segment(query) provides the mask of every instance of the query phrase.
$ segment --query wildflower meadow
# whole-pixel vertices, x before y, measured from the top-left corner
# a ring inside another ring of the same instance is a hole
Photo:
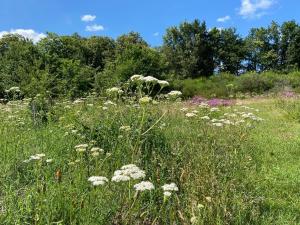
[[[300,222],[299,211],[299,200],[297,166],[286,168],[290,177],[282,176],[285,162],[280,160],[277,149],[285,148],[284,156],[286,160],[299,161],[299,157],[290,157],[289,151],[293,152],[300,143],[296,138],[300,126],[294,126],[287,134],[284,126],[278,125],[284,121],[295,121],[289,109],[297,104],[294,98],[281,105],[281,98],[264,101],[237,101],[210,100],[195,98],[190,101],[181,100],[181,91],[164,91],[170,83],[148,76],[134,75],[120,87],[110,87],[102,97],[94,93],[84,98],[51,102],[39,95],[31,99],[13,99],[5,104],[0,104],[0,140],[1,158],[0,163],[2,170],[0,178],[0,224],[84,224],[88,225],[105,224],[256,224],[296,224]],[[13,88],[7,92],[13,96],[19,93],[19,88]],[[286,138],[290,138],[292,144],[285,143]]]

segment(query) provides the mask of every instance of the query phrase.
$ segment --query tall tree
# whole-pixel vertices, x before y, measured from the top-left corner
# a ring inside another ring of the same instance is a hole
[[[197,20],[190,23],[186,22],[179,25],[179,27],[172,27],[167,30],[164,40],[163,51],[167,58],[169,64],[169,68],[170,72],[178,75],[183,78],[190,77],[194,78],[202,76],[208,76],[212,75],[214,70],[213,51],[210,41],[209,35],[205,23],[201,23]]]
[[[299,27],[299,25],[294,21],[287,21],[282,24],[280,29],[281,31],[280,53],[280,63],[281,69],[285,69],[285,68],[289,67],[290,60],[288,60],[289,56],[289,51],[291,52],[292,50],[290,46],[293,41],[294,41],[296,34],[297,30]]]
[[[211,44],[213,45],[214,53],[215,69],[221,72],[228,72],[234,74],[238,74],[242,68],[242,62],[245,57],[245,48],[243,39],[236,33],[236,29],[232,28],[226,29],[219,29],[215,28],[210,31]]]

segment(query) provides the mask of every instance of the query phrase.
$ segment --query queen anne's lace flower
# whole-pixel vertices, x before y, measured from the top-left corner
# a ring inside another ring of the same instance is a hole
[[[182,92],[178,91],[172,91],[168,93],[167,96],[171,98],[177,98],[181,96],[182,94]]]
[[[135,75],[131,76],[130,80],[133,82],[142,82],[144,77],[145,76],[139,75]]]
[[[171,184],[166,184],[162,186],[162,189],[165,191],[178,191],[179,190],[176,184],[174,183],[169,183]]]
[[[108,179],[106,177],[100,176],[93,176],[89,178],[88,177],[88,181],[90,181],[94,187],[95,186],[104,185],[107,181],[108,183]]]
[[[210,117],[208,116],[204,116],[202,117],[201,118],[201,119],[206,120],[210,120]]]
[[[165,193],[163,193],[165,197],[167,197],[171,196],[172,192],[177,192],[179,190],[176,184],[174,183],[169,183],[171,184],[166,184],[162,186],[162,188],[164,192]]]
[[[140,97],[139,102],[141,104],[145,104],[149,103],[152,99],[151,97],[146,96],[141,98]]]
[[[78,152],[85,152],[87,150],[88,144],[80,144],[75,146],[75,150]]]
[[[169,86],[169,82],[162,80],[158,80],[158,84],[162,87],[161,88]]]
[[[114,182],[129,181],[130,179],[130,177],[125,175],[115,175],[112,177],[112,181]]]
[[[108,95],[116,95],[116,94],[120,95],[124,93],[123,90],[119,89],[121,88],[115,87],[114,87],[107,89],[106,92]]]
[[[195,113],[186,113],[186,115],[185,116],[189,118],[197,116]]]
[[[143,81],[146,83],[150,83],[154,84],[158,83],[159,80],[156,78],[151,76],[147,76],[143,78]]]
[[[112,181],[116,181],[117,182],[122,181],[126,181],[132,179],[136,180],[137,179],[141,179],[146,177],[145,171],[142,170],[134,164],[130,164],[122,166],[120,170],[116,170],[112,179]]]
[[[122,126],[118,129],[121,131],[127,132],[131,130],[131,127],[129,126]]]
[[[143,181],[139,183],[134,185],[135,190],[138,191],[142,191],[151,190],[155,189],[154,184],[149,181]]]
[[[167,197],[171,196],[172,193],[168,191],[166,191],[162,194],[165,194],[163,195]]]

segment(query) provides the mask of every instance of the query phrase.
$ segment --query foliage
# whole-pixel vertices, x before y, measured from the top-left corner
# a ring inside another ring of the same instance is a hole
[[[253,72],[244,74],[239,76],[235,76],[228,74],[221,74],[212,76],[209,78],[179,80],[173,82],[173,87],[182,91],[185,97],[192,97],[198,95],[205,97],[226,97],[224,98],[232,97],[241,97],[241,94],[255,94],[253,95],[261,94],[269,92],[281,92],[287,88],[292,89],[298,92],[300,83],[300,75],[298,71],[295,71],[287,74],[272,72],[257,73]]]

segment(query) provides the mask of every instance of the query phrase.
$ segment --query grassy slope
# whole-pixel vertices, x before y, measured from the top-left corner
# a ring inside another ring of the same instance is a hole
[[[263,217],[262,220],[263,224],[300,224],[300,195],[299,191],[300,179],[300,124],[294,121],[289,119],[284,111],[276,107],[276,101],[270,100],[268,101],[250,102],[245,103],[261,110],[261,116],[267,120],[257,128],[256,132],[252,133],[252,147],[257,153],[259,165],[258,171],[253,171],[252,178],[259,194],[263,197],[264,201]]]
[[[263,202],[262,215],[259,221],[259,224],[267,225],[271,224],[280,225],[289,225],[300,224],[300,196],[299,192],[300,176],[300,124],[294,120],[290,119],[283,110],[276,106],[276,100],[269,100],[242,101],[242,104],[260,109],[259,115],[266,120],[250,132],[251,137],[249,142],[244,143],[241,147],[247,151],[253,153],[253,161],[258,163],[257,169],[251,171],[248,177],[255,188],[255,193],[262,197]],[[16,131],[16,135],[12,135],[8,128],[0,130],[0,136],[6,137],[0,140],[0,149],[21,149],[23,145],[29,150],[23,149],[33,153],[37,152],[36,146],[40,146],[40,152],[48,151],[47,155],[57,158],[54,164],[60,160],[65,161],[63,157],[76,144],[74,139],[69,139],[65,143],[64,132],[56,127],[50,127],[50,129],[40,130],[37,132],[26,132]],[[2,166],[3,174],[7,174],[14,166],[14,162],[21,161],[26,157],[23,151],[18,152],[4,151],[0,165]],[[178,123],[179,129],[171,129],[178,135],[177,140],[181,140],[187,137],[194,138],[187,142],[191,144],[190,149],[197,149],[197,142],[193,134],[196,130],[190,129],[198,124],[185,126],[185,129],[182,128],[182,123]],[[181,133],[176,132],[181,128],[183,137],[180,138]],[[240,222],[235,224],[245,224],[245,220]],[[18,179],[11,179],[18,184]],[[49,177],[53,176],[51,170]],[[202,171],[200,166],[197,171]],[[194,181],[190,183],[196,186]],[[0,197],[0,211],[1,209],[1,199]],[[196,153],[190,151],[191,155]],[[193,190],[197,193],[198,189]],[[194,157],[196,161],[199,158]],[[174,115],[174,119],[178,118]],[[86,179],[84,185],[86,186]],[[66,194],[66,197],[70,196]]]

